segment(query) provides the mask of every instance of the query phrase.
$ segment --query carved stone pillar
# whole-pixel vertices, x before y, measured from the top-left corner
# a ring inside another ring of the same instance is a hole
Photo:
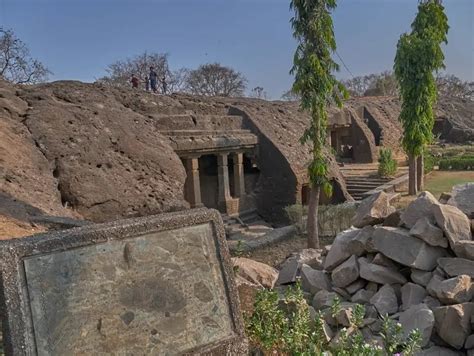
[[[229,180],[228,163],[228,153],[221,153],[217,155],[218,167],[218,204],[220,208],[226,210],[226,202],[231,199]]]
[[[241,153],[235,153],[234,155],[233,153],[233,157],[234,171],[233,169],[234,174],[234,178],[235,196],[240,198],[245,196],[245,186],[244,173],[243,158],[243,154]]]
[[[185,158],[185,166],[187,175],[186,184],[185,182],[186,198],[192,208],[197,207],[201,207],[203,206],[201,198],[200,180],[199,173],[199,162],[198,158]]]

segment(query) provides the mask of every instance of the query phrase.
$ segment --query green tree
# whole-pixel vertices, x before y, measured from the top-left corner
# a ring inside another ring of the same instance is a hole
[[[293,35],[297,41],[297,46],[294,56],[294,62],[290,73],[295,76],[292,92],[299,96],[301,108],[309,112],[311,116],[311,122],[301,139],[302,143],[310,143],[312,147],[312,160],[309,165],[308,171],[311,184],[311,191],[309,204],[307,229],[308,233],[308,248],[319,248],[318,224],[317,222],[319,199],[322,188],[330,196],[332,192],[332,186],[328,176],[329,168],[324,148],[327,144],[327,107],[333,103],[342,108],[342,100],[349,96],[343,85],[337,81],[333,73],[339,69],[337,64],[331,56],[336,49],[336,44],[331,13],[336,7],[336,0],[292,0],[290,7],[294,12],[291,22],[293,30]]]
[[[423,188],[423,151],[425,146],[432,141],[432,131],[434,123],[433,107],[437,99],[437,90],[434,72],[444,68],[444,55],[441,47],[442,43],[447,43],[448,20],[440,0],[424,0],[419,3],[417,16],[411,26],[412,30],[410,34],[404,34],[400,37],[397,47],[394,68],[395,75],[399,84],[402,103],[401,113],[399,118],[404,129],[402,144],[409,158],[409,194],[414,195]]]

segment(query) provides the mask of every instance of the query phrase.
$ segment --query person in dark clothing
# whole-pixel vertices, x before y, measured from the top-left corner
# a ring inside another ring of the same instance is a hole
[[[167,92],[167,86],[166,79],[165,75],[163,75],[162,79],[161,83],[162,81],[162,92],[165,96]]]
[[[139,84],[139,79],[134,75],[136,74],[133,74],[131,79],[130,81],[132,85],[132,88],[138,88]]]
[[[150,81],[151,90],[155,93],[157,92],[157,77],[158,77],[156,72],[154,71],[154,67],[150,67],[149,79]]]
[[[145,78],[145,87],[146,91],[149,91],[150,89],[150,83],[149,78],[147,75]]]

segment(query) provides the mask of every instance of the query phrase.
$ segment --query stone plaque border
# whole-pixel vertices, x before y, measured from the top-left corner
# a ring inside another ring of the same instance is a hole
[[[73,249],[114,240],[120,240],[146,234],[188,227],[200,224],[211,223],[218,256],[221,264],[220,268],[222,272],[234,331],[234,337],[187,351],[184,355],[207,355],[212,356],[229,355],[244,355],[247,351],[247,344],[244,332],[244,326],[241,316],[237,289],[233,276],[233,270],[227,245],[223,223],[220,214],[215,210],[202,208],[190,210],[145,217],[115,221],[110,223],[90,225],[73,229],[40,234],[18,239],[0,241],[0,313],[3,324],[3,336],[6,355],[36,355],[36,347],[31,312],[29,304],[23,260],[28,257]]]

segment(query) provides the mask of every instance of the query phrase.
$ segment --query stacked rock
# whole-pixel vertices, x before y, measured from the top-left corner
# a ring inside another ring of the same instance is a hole
[[[406,336],[412,329],[418,329],[422,336],[422,355],[474,355],[474,243],[471,230],[474,225],[474,200],[452,199],[456,197],[465,196],[474,189],[474,184],[465,186],[466,194],[458,191],[444,205],[428,192],[423,192],[403,211],[397,211],[391,204],[391,195],[380,192],[365,199],[359,207],[353,220],[353,227],[339,234],[329,248],[322,250],[314,250],[290,257],[282,264],[277,285],[293,283],[297,275],[301,276],[302,286],[313,309],[327,311],[335,297],[341,298],[341,313],[334,319],[327,313],[325,319],[328,340],[335,337],[335,322],[349,327],[349,318],[356,303],[366,305],[363,333],[368,340],[376,340],[381,327],[380,316],[387,315],[401,323]],[[306,263],[308,255],[312,255],[311,264]],[[461,210],[456,203],[461,201]]]

